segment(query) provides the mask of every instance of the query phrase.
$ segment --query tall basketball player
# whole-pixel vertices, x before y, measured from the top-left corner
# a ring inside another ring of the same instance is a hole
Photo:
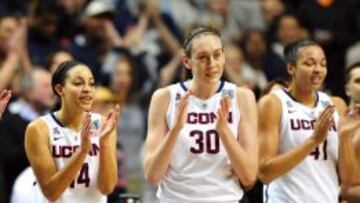
[[[259,103],[259,124],[260,148],[259,177],[265,183],[264,192],[264,202],[280,203],[285,202],[299,203],[308,202],[319,202],[336,203],[340,192],[339,181],[349,182],[354,176],[355,165],[353,153],[349,134],[359,128],[356,120],[346,116],[339,125],[339,116],[345,114],[346,105],[342,99],[330,96],[323,92],[319,91],[327,74],[326,59],[322,48],[313,41],[302,40],[289,44],[285,49],[288,71],[292,78],[289,88],[277,90],[261,99]]]
[[[360,62],[358,62],[353,64],[348,67],[345,73],[346,89],[346,93],[349,98],[349,109],[356,109],[360,110]],[[360,176],[357,172],[357,177],[353,179],[353,182],[349,185],[342,184],[342,198],[346,200],[351,203],[360,201]],[[357,171],[360,171],[360,131],[359,131],[352,135],[353,139],[353,143],[355,151],[358,167]]]
[[[225,63],[224,48],[221,41],[219,31],[213,28],[201,26],[193,30],[188,34],[184,45],[185,53],[182,59],[185,66],[192,74],[192,78],[186,81],[178,83],[156,91],[153,95],[150,106],[148,131],[145,156],[143,164],[146,178],[150,183],[159,183],[157,195],[162,203],[199,202],[213,202],[232,203],[237,202],[243,197],[243,190],[240,184],[246,187],[252,185],[256,179],[257,171],[258,148],[257,143],[257,119],[255,98],[252,92],[248,89],[237,87],[233,84],[220,80],[223,72]]]
[[[60,64],[52,78],[52,86],[55,94],[59,96],[61,100],[61,108],[57,111],[35,120],[27,127],[25,138],[25,146],[27,155],[32,167],[37,180],[35,187],[39,185],[44,196],[49,200],[53,202],[62,203],[74,202],[75,203],[106,203],[106,197],[113,189],[117,180],[117,170],[115,153],[116,147],[116,134],[114,128],[118,119],[119,111],[119,107],[117,106],[109,112],[108,118],[103,118],[98,114],[88,112],[92,105],[94,98],[94,78],[89,68],[83,64],[72,61],[67,61]]]

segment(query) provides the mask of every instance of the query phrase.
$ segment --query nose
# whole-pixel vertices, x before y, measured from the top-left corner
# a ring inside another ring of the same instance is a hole
[[[208,66],[211,67],[215,64],[215,60],[213,56],[209,56],[208,59]]]
[[[91,90],[92,86],[89,84],[85,84],[82,89],[83,92],[89,92]]]
[[[316,63],[316,64],[313,71],[317,73],[318,73],[322,71],[326,68],[324,67],[319,63]]]

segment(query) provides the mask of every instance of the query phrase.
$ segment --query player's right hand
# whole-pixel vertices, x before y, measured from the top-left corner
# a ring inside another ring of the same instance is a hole
[[[91,145],[90,133],[91,135],[91,115],[90,113],[86,113],[86,115],[83,121],[81,133],[81,137],[80,150],[85,153],[87,153],[90,151],[92,143]]]
[[[345,116],[340,119],[339,128],[339,135],[342,136],[350,136],[354,134],[356,134],[360,132],[360,106],[357,106],[353,108],[348,110],[348,112]]]
[[[183,127],[186,122],[188,111],[187,106],[188,108],[188,101],[191,94],[192,94],[191,91],[187,91],[181,98],[178,104],[177,103],[176,111],[176,115],[174,123],[174,128],[179,129],[179,130],[183,128]]]
[[[333,121],[333,114],[335,111],[335,106],[333,105],[328,105],[323,111],[320,115],[315,124],[315,125],[312,137],[316,143],[320,144],[321,143],[325,140],[328,134],[330,128]]]

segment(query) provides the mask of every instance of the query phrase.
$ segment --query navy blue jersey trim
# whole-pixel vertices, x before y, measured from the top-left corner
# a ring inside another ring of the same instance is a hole
[[[179,82],[180,86],[185,90],[183,91],[188,91],[188,90],[183,81],[181,81]]]
[[[221,80],[219,87],[217,91],[218,94],[223,88],[225,84],[224,80]]]
[[[56,117],[53,112],[51,113],[50,114],[52,118],[53,118],[56,123],[62,127],[65,127]]]
[[[283,89],[282,89],[292,100],[298,103],[302,103],[301,102],[294,98],[287,90]],[[316,99],[314,107],[317,107],[319,102],[319,95],[317,91],[316,94]]]
[[[216,92],[217,93],[219,93],[223,88],[225,84],[225,82],[226,81],[222,80],[221,79],[220,84]],[[181,81],[179,83],[181,87],[182,87],[184,91],[188,91],[188,89],[184,83],[185,82]]]

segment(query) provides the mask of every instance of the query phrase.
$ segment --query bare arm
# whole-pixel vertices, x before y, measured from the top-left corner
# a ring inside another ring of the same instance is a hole
[[[145,155],[143,165],[145,177],[149,182],[153,184],[157,184],[164,175],[168,168],[171,160],[171,156],[180,131],[185,123],[185,119],[187,114],[187,104],[189,93],[181,99],[179,105],[178,103],[177,112],[178,118],[175,119],[175,124],[172,129],[168,129],[166,122],[166,116],[167,108],[169,104],[170,94],[168,89],[160,89],[155,92],[152,97],[149,111],[148,128],[147,137],[145,145]]]
[[[119,117],[119,107],[118,104],[115,108],[111,109],[107,117],[103,119],[104,123],[101,128],[100,135],[100,164],[98,178],[98,187],[101,192],[106,195],[112,192],[117,182],[117,171],[116,148],[116,140],[117,136],[116,131],[117,122]]]
[[[334,112],[334,108],[329,106],[324,111],[315,125],[315,128],[312,136],[304,142],[290,150],[282,154],[277,154],[280,136],[280,131],[281,107],[280,101],[274,94],[269,94],[262,98],[259,103],[259,127],[260,147],[259,177],[263,183],[268,184],[273,180],[286,173],[298,165],[302,161],[326,138],[329,127],[330,127],[332,114]]]
[[[342,199],[347,200],[348,203],[356,203],[360,201],[360,185],[354,185],[356,186],[349,187],[343,186],[341,187],[341,191],[340,196],[341,194]]]
[[[218,113],[218,122],[216,128],[230,160],[233,168],[236,174],[239,178],[242,184],[246,187],[252,186],[255,182],[257,176],[258,166],[258,155],[257,130],[257,124],[256,103],[254,95],[251,91],[244,88],[237,88],[237,96],[238,106],[241,113],[241,118],[238,127],[238,135],[239,141],[235,138],[230,129],[227,120],[227,116],[229,112],[229,98],[224,97],[221,102],[221,108]]]
[[[51,155],[49,142],[48,139],[48,133],[43,130],[48,128],[47,127],[43,120],[38,119],[30,123],[25,132],[25,147],[26,153],[42,191],[45,196],[51,201],[57,200],[70,185],[80,170],[87,155],[91,147],[90,137],[88,142],[81,142],[83,143],[87,143],[87,145],[82,145],[72,156],[64,167],[58,170]],[[90,127],[90,120],[88,120],[83,131],[82,135],[89,135]]]
[[[355,178],[357,169],[356,157],[355,152],[353,145],[352,140],[354,134],[354,130],[360,126],[360,119],[359,117],[356,123],[356,118],[351,118],[351,116],[345,115],[346,108],[347,108],[345,103],[341,98],[333,97],[332,99],[338,110],[340,116],[339,131],[339,169],[340,177],[342,184],[347,185],[347,186],[351,185],[355,182]]]

